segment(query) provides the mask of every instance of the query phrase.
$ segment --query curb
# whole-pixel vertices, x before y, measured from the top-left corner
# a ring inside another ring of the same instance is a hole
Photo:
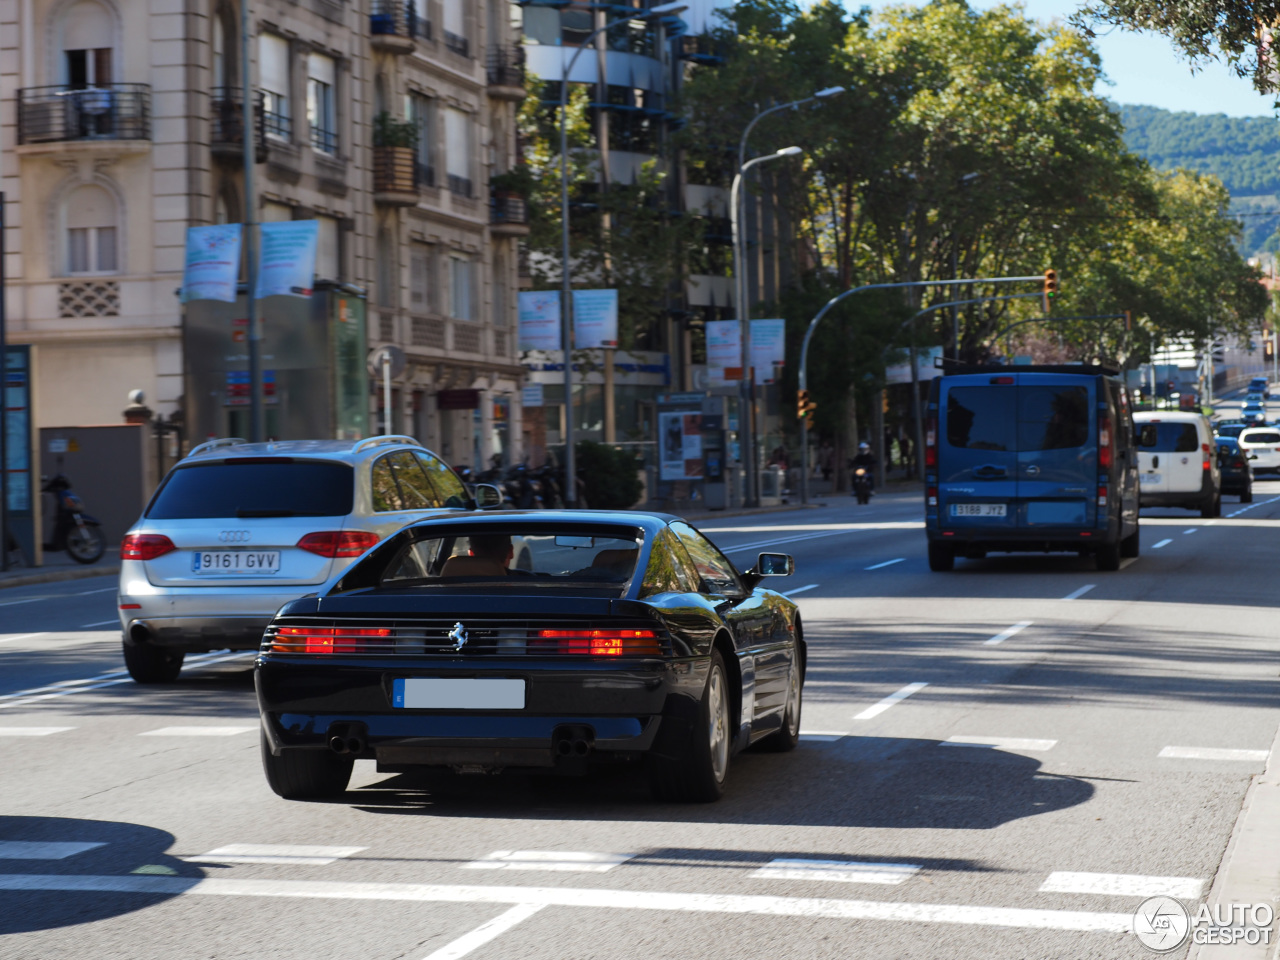
[[[120,569],[119,564],[103,566],[88,566],[44,571],[44,572],[9,577],[0,575],[0,589],[24,586],[108,576],[118,576]]]

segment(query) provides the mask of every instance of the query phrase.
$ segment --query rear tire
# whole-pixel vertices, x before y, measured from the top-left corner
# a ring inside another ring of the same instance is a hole
[[[1109,572],[1119,570],[1121,558],[1121,546],[1119,542],[1102,545],[1095,554],[1097,570]]]
[[[135,682],[143,684],[173,683],[179,675],[185,656],[183,652],[175,652],[144,644],[123,643],[123,656],[128,673]]]
[[[286,750],[279,756],[273,756],[265,732],[260,732],[260,743],[263,768],[268,784],[277,795],[286,799],[323,799],[338,796],[345,792],[353,769],[354,759],[341,757],[326,750]]]
[[[1136,529],[1133,533],[1120,541],[1120,556],[1123,558],[1137,558],[1140,554],[1140,529]]]
[[[1213,518],[1221,516],[1221,500],[1220,495],[1216,495],[1212,500],[1201,508],[1201,512],[1202,518]]]
[[[1240,503],[1251,503],[1253,499],[1251,484],[1246,486],[1240,496]]]
[[[694,803],[714,802],[722,797],[727,780],[733,735],[727,672],[720,652],[713,649],[708,679],[699,706],[692,734],[677,747],[674,756],[651,755],[650,788],[657,799],[669,802]]]
[[[928,562],[931,570],[937,572],[945,572],[953,570],[955,561],[955,554],[953,549],[949,546],[931,541],[928,545]]]
[[[803,674],[797,653],[790,673],[788,699],[781,728],[761,740],[757,745],[762,752],[788,752],[794,750],[799,743],[802,702]]]

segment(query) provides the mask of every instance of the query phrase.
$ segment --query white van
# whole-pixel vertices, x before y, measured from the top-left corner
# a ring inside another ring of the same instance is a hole
[[[1153,411],[1133,414],[1134,423],[1139,436],[1138,451],[1141,506],[1171,506],[1199,510],[1204,518],[1220,516],[1221,480],[1212,428],[1208,419],[1200,413],[1175,411]]]

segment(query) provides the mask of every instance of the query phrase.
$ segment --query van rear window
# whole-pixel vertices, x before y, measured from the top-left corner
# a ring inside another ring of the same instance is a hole
[[[1143,448],[1164,452],[1194,452],[1200,450],[1199,438],[1195,425],[1191,423],[1161,422],[1142,426],[1154,426],[1156,430],[1155,444],[1142,444]]]
[[[1050,450],[1083,447],[1089,440],[1089,388],[1082,386],[1020,386],[1018,394],[1019,419],[1018,428],[1018,450],[1023,451]]]
[[[948,390],[946,420],[946,435],[948,444],[955,448],[998,451],[1010,451],[1015,449],[1014,388],[991,386],[954,386]]]
[[[303,516],[312,517],[343,517],[353,509],[354,475],[352,466],[340,463],[280,458],[265,462],[245,459],[175,468],[155,494],[146,514],[149,519],[199,519]]]

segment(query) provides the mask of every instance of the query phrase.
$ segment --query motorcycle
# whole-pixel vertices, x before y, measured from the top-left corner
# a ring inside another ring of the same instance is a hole
[[[43,492],[54,494],[56,505],[52,542],[43,545],[46,550],[56,551],[65,549],[69,556],[78,563],[89,564],[97,562],[105,553],[106,539],[101,529],[101,522],[85,512],[83,502],[80,497],[71,491],[70,481],[63,474],[57,474],[48,480],[42,488]]]
[[[872,477],[866,468],[860,467],[855,469],[852,481],[854,494],[859,504],[867,504],[872,496]]]

